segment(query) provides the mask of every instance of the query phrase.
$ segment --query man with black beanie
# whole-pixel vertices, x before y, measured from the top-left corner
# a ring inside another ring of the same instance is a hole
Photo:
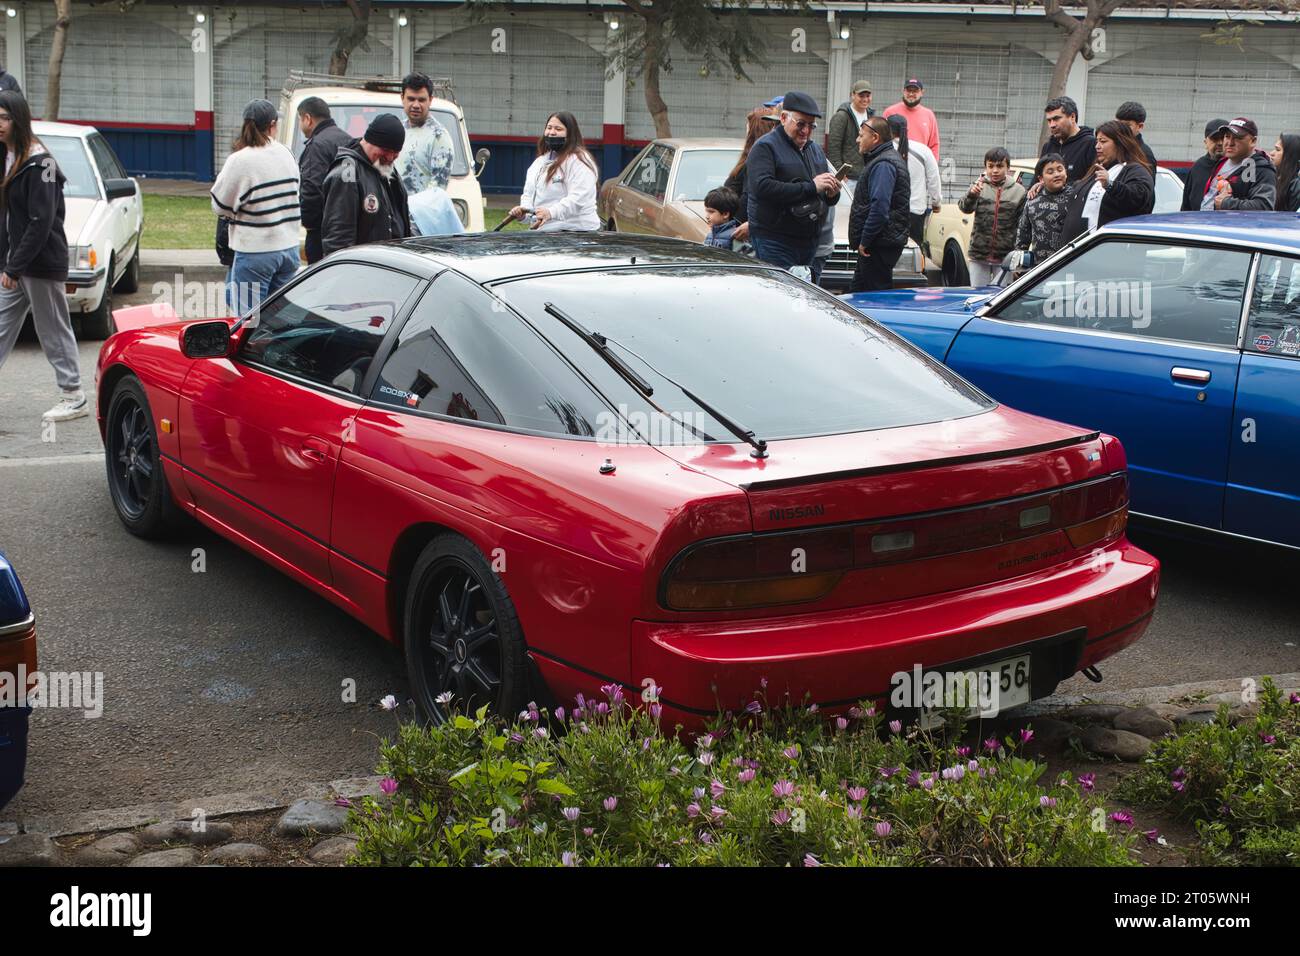
[[[325,255],[355,245],[407,237],[412,234],[406,193],[400,178],[395,172],[395,164],[405,139],[405,132],[400,120],[392,114],[381,113],[372,120],[364,136],[340,147],[323,184],[324,200],[321,229],[322,246]]]

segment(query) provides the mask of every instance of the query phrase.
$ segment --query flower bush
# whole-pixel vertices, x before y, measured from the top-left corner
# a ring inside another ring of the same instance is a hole
[[[832,721],[803,706],[772,709],[760,698],[738,715],[718,715],[708,731],[692,738],[660,730],[658,706],[632,707],[612,684],[601,701],[578,698],[575,707],[550,715],[533,705],[512,721],[459,712],[439,727],[402,724],[397,739],[382,746],[380,771],[396,785],[352,807],[351,826],[360,839],[353,862],[362,865],[728,865],[1121,865],[1134,862],[1132,826],[1107,823],[1099,800],[1067,776],[1043,787],[1044,765],[1016,753],[1027,736],[988,741],[976,753],[959,743],[960,725],[938,734],[888,725],[865,704]]]
[[[1118,793],[1134,802],[1161,809],[1195,825],[1201,838],[1201,852],[1209,862],[1300,865],[1300,695],[1285,699],[1271,679],[1265,678],[1260,691],[1258,716],[1234,724],[1228,705],[1220,705],[1213,722],[1158,741],[1141,770],[1124,781]]]

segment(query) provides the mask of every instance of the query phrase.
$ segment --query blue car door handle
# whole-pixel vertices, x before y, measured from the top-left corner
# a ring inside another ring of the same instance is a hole
[[[1207,370],[1175,366],[1171,370],[1171,377],[1174,381],[1200,385],[1208,384],[1211,379],[1211,372]]]

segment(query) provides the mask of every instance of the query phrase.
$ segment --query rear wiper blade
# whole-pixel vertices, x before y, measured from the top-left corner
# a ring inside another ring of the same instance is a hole
[[[624,379],[645,397],[653,396],[653,386],[610,349],[605,336],[599,333],[593,333],[552,303],[547,302],[543,307],[546,312],[559,320],[600,354],[605,361]]]

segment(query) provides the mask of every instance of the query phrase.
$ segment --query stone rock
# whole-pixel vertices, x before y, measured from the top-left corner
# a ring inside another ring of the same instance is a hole
[[[1115,757],[1128,762],[1136,762],[1146,757],[1153,743],[1147,738],[1129,731],[1115,729],[1094,724],[1084,729],[1080,738],[1082,747],[1095,755]]]
[[[248,863],[262,861],[269,859],[271,855],[270,851],[260,845],[248,843],[234,843],[219,847],[211,852],[208,857],[209,864],[240,863]]]
[[[1073,708],[1063,715],[1072,720],[1087,723],[1110,723],[1121,713],[1128,709],[1121,705],[1099,704],[1084,704]]]
[[[126,862],[140,850],[140,841],[134,833],[119,832],[106,836],[75,852],[75,861],[83,865],[104,866],[118,865]]]
[[[329,865],[342,865],[355,851],[357,842],[354,838],[346,837],[332,837],[319,843],[310,850],[307,856],[314,862]]]
[[[1233,725],[1252,720],[1258,716],[1260,706],[1258,702],[1252,702],[1250,703],[1241,703],[1235,706],[1230,720]]]
[[[156,846],[168,843],[184,843],[194,846],[210,846],[222,843],[233,837],[233,828],[228,824],[212,821],[205,821],[202,829],[196,831],[190,821],[179,820],[157,823],[145,828],[139,835],[142,843],[147,846]]]
[[[302,836],[310,833],[331,834],[340,832],[345,827],[349,809],[319,800],[301,799],[292,804],[276,824],[275,832],[281,836]]]
[[[1036,717],[1021,723],[1033,730],[1034,736],[1026,746],[1031,752],[1042,753],[1062,748],[1067,745],[1069,738],[1078,736],[1080,732],[1079,726],[1071,722],[1045,717]]]
[[[1128,731],[1154,740],[1174,732],[1175,724],[1145,706],[1120,713],[1113,721],[1113,727],[1117,730]]]
[[[1217,708],[1211,705],[1196,705],[1189,708],[1183,713],[1174,717],[1175,724],[1179,727],[1206,725],[1213,723],[1216,716]]]
[[[1188,713],[1187,708],[1175,704],[1167,703],[1155,703],[1146,706],[1150,711],[1163,718],[1172,722],[1176,723],[1179,716]]]
[[[57,848],[52,839],[46,834],[26,833],[0,838],[0,867],[22,867],[53,866],[57,864]]]
[[[128,868],[139,867],[152,867],[167,868],[186,867],[195,865],[198,860],[198,851],[191,847],[181,847],[147,853],[137,857],[126,864]]]

